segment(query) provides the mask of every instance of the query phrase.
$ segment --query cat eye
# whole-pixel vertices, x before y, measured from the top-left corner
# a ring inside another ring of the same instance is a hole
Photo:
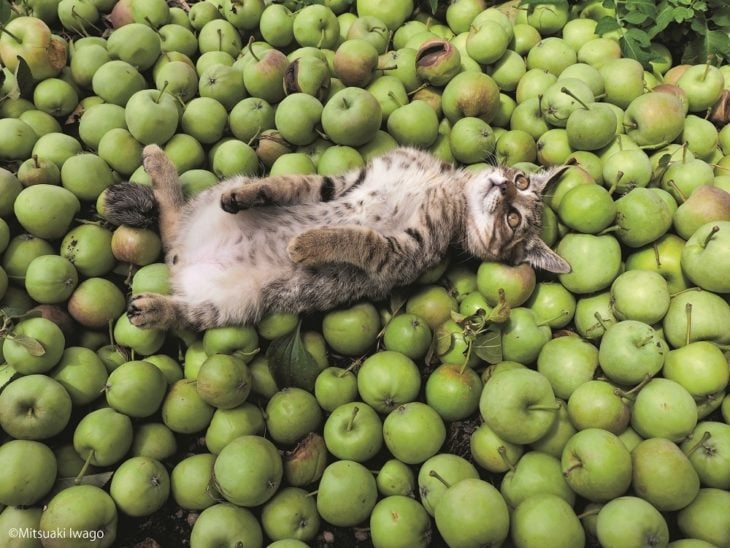
[[[525,190],[528,188],[529,184],[529,179],[525,176],[521,174],[520,174],[515,177],[514,183],[515,187],[519,190]]]
[[[507,216],[507,222],[510,227],[514,229],[515,228],[520,224],[521,220],[521,216],[518,212],[514,211],[511,211]]]

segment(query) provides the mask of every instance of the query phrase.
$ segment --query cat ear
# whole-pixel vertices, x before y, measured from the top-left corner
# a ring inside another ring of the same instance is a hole
[[[557,182],[560,178],[571,165],[554,166],[546,171],[539,173],[535,179],[540,193],[544,193],[549,186]]]
[[[525,250],[525,260],[534,267],[553,273],[564,274],[571,272],[571,267],[569,263],[555,252],[540,238],[535,238]]]

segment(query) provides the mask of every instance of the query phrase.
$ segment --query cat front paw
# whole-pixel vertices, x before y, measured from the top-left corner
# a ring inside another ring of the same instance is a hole
[[[236,188],[224,191],[221,195],[221,208],[228,213],[235,213],[252,208],[273,205],[273,201],[265,188],[257,187],[251,185],[241,188]]]

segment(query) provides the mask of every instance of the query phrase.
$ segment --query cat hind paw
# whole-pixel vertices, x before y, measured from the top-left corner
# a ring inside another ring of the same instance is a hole
[[[127,315],[130,323],[136,327],[145,329],[158,328],[165,323],[166,317],[166,309],[163,298],[154,294],[144,293],[132,297],[127,308]]]
[[[154,180],[159,175],[166,171],[170,165],[170,161],[163,150],[157,145],[151,144],[144,147],[142,154],[142,159],[145,172]]]
[[[317,251],[319,247],[314,237],[310,234],[305,232],[291,239],[287,247],[287,252],[290,259],[295,263],[301,264],[305,266],[315,266],[323,263],[322,262]]]

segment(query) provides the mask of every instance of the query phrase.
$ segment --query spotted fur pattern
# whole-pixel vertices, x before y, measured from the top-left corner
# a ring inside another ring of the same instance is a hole
[[[395,287],[408,284],[443,259],[453,244],[476,257],[515,264],[525,262],[553,272],[567,272],[570,267],[539,238],[543,189],[561,170],[529,174],[510,168],[489,168],[479,171],[460,170],[418,149],[398,148],[340,176],[295,175],[254,178],[239,176],[230,178],[184,202],[174,167],[160,148],[152,144],[144,149],[144,166],[149,175],[160,216],[160,229],[171,276],[173,295],[144,294],[133,297],[127,312],[134,325],[149,328],[192,327],[198,330],[216,326],[251,324],[270,311],[298,312],[328,309],[363,298],[382,299]],[[125,184],[109,193],[105,204],[108,218],[133,220],[136,215],[124,210],[146,200],[134,196],[134,185]],[[150,193],[139,186],[141,196]]]

